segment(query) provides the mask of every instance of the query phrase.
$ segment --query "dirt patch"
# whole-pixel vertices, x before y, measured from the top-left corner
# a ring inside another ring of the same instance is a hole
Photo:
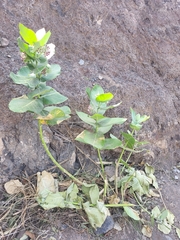
[[[22,64],[17,48],[18,24],[20,22],[35,30],[44,27],[52,32],[51,40],[56,46],[56,54],[53,61],[61,65],[62,71],[61,75],[51,83],[53,87],[69,98],[68,105],[74,110],[81,110],[86,111],[88,104],[85,94],[85,88],[96,83],[115,94],[115,101],[122,101],[122,107],[108,114],[124,117],[129,117],[129,107],[134,107],[137,111],[151,116],[149,123],[145,126],[142,136],[150,141],[150,149],[155,157],[149,159],[144,156],[145,160],[153,164],[157,170],[157,176],[162,188],[165,204],[175,214],[178,224],[180,213],[178,206],[180,173],[178,171],[180,152],[179,124],[180,120],[180,87],[179,74],[180,70],[179,59],[179,40],[180,36],[179,25],[179,3],[175,1],[165,1],[161,0],[155,1],[132,0],[119,2],[115,0],[111,2],[102,0],[96,1],[58,1],[53,0],[47,1],[33,1],[29,2],[22,0],[15,1],[11,0],[3,0],[0,4],[0,46],[0,92],[1,112],[0,135],[0,152],[1,160],[0,179],[1,185],[11,178],[23,177],[25,172],[30,176],[38,171],[53,167],[40,144],[37,132],[37,126],[29,114],[15,114],[9,111],[8,104],[11,98],[19,96],[26,91],[24,87],[14,85],[9,77],[11,71],[16,72]],[[79,120],[73,110],[72,118],[66,127],[58,126],[51,129],[45,129],[50,141],[49,144],[54,155],[61,161],[72,159],[71,169],[82,167],[88,171],[92,170],[95,165],[75,147],[73,139],[83,129],[77,124]],[[122,232],[113,231],[105,238],[110,239],[146,239],[132,226],[122,222]],[[55,239],[71,239],[75,236],[79,239],[96,239],[95,235],[68,227],[62,230],[60,222],[58,229],[59,233],[55,235]],[[152,239],[177,239],[174,233],[166,237],[155,230]],[[97,155],[88,147],[82,150],[95,161]],[[4,43],[3,39],[7,39],[10,44]],[[116,127],[113,131],[119,131]],[[77,157],[72,158],[75,153]]]

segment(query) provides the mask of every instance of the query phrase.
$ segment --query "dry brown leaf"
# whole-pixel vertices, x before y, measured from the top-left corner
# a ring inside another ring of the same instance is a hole
[[[142,229],[142,234],[147,237],[150,238],[151,238],[152,234],[152,230],[148,225],[144,225]]]
[[[160,197],[160,195],[152,190],[151,188],[149,191],[149,195],[152,197]]]
[[[35,240],[36,239],[35,234],[29,231],[26,231],[25,234],[26,235],[32,240]]]
[[[4,184],[4,187],[7,193],[12,195],[15,194],[19,193],[24,191],[24,185],[18,180],[11,180],[7,182]]]
[[[111,196],[110,196],[109,200],[109,204],[118,204],[120,202],[120,198],[116,196],[118,195],[115,194]]]

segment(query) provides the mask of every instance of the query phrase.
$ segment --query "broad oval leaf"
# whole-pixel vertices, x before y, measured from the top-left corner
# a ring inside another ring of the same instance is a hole
[[[24,40],[25,41],[31,45],[33,45],[36,41],[37,43],[37,38],[35,32],[32,30],[23,25],[24,24],[19,23],[19,30],[20,34]]]
[[[131,149],[133,149],[136,141],[134,137],[130,134],[128,133],[122,132],[122,136],[124,137],[125,142],[125,146]]]
[[[93,119],[94,118],[85,113],[76,111],[77,114],[82,121],[93,126],[94,127],[96,127],[96,121]]]
[[[99,199],[99,189],[97,185],[95,184],[90,184],[84,183],[82,187],[82,191],[90,200],[92,204],[97,204],[97,202]]]
[[[40,113],[43,115],[38,116],[36,119],[40,120],[41,124],[45,124],[53,126],[54,125],[58,124],[67,119],[70,118],[70,115],[69,115],[71,112],[69,108],[70,107],[65,106],[61,107],[50,106],[52,107],[47,107],[42,110],[49,113],[48,114],[44,116],[44,114]]]
[[[139,221],[140,220],[139,213],[132,208],[130,207],[124,207],[124,210],[129,217],[137,221]]]
[[[95,100],[97,96],[104,93],[104,91],[102,87],[98,85],[94,85],[92,89],[88,88],[87,87],[86,91],[90,99],[91,100]]]
[[[97,227],[101,227],[105,220],[106,220],[107,214],[108,213],[102,212],[98,209],[98,206],[90,207],[90,203],[88,202],[87,202],[83,204],[84,211],[85,211],[88,217],[90,223],[92,227],[96,229]]]
[[[58,104],[59,104],[66,101],[68,98],[62,95],[54,89],[52,87],[50,91],[46,93],[42,96],[39,98],[43,100],[43,104],[45,105]]]
[[[69,107],[67,106],[58,107],[54,106],[47,106],[49,107],[45,107],[44,110],[50,112],[54,110],[54,109],[58,109],[62,110],[65,114],[66,115],[72,114],[71,113],[71,111]]]
[[[96,101],[101,102],[105,102],[109,101],[114,97],[112,93],[108,92],[109,93],[104,93],[99,95],[96,97]]]
[[[43,84],[40,84],[38,87],[38,88],[31,92],[27,95],[29,99],[35,98],[36,97],[40,97],[46,94],[52,90],[52,88]]]
[[[18,41],[18,45],[20,49],[20,51],[26,53],[29,57],[34,58],[34,53],[30,51],[29,45],[24,42],[21,38],[20,36],[17,40]]]
[[[9,109],[14,112],[22,113],[27,112],[35,112],[33,113],[39,114],[42,110],[44,106],[43,105],[42,100],[38,99],[28,99],[27,96],[23,96],[19,98],[15,98],[10,101],[9,105]]]
[[[51,33],[49,30],[43,37],[40,41],[39,39],[40,46],[44,46],[48,41],[51,35]]]
[[[96,148],[101,150],[110,149],[114,149],[119,147],[123,144],[122,143],[119,139],[111,139],[113,138],[106,139],[105,140],[104,135],[97,133],[93,133],[86,130],[83,131],[83,132],[76,137],[76,140],[83,143],[88,144]]]
[[[124,118],[111,118],[105,117],[101,119],[100,119],[97,121],[100,126],[105,126],[117,124],[122,124],[128,119]]]
[[[98,149],[101,149],[103,147],[103,143],[104,137],[103,135],[99,135],[98,133],[93,133],[86,130],[85,130],[77,136],[75,140],[76,140],[83,143],[88,144]]]
[[[52,64],[54,65],[50,65],[46,70],[46,74],[42,76],[40,80],[43,82],[55,79],[60,73],[61,69],[59,65],[57,64]]]
[[[39,80],[37,79],[35,74],[31,71],[30,70],[27,66],[25,66],[21,68],[17,73],[18,74],[14,74],[12,71],[10,74],[10,76],[14,83],[18,84],[22,84],[23,85],[31,88],[35,88],[39,83]]]
[[[103,145],[101,149],[103,150],[110,149],[108,150],[112,149],[115,149],[119,147],[121,147],[122,143],[119,139],[115,139],[109,138],[107,140],[106,138],[103,142]]]

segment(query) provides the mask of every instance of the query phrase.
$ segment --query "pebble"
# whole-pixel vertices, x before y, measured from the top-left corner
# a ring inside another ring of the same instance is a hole
[[[81,65],[84,65],[85,61],[84,63],[84,60],[80,59],[79,64],[79,65],[83,66]]]
[[[100,75],[98,76],[99,80],[102,80],[104,78],[102,77],[104,76]]]
[[[2,37],[1,39],[0,37],[0,47],[5,47],[9,45],[9,40],[7,40],[7,39]]]
[[[111,216],[107,216],[107,217],[103,224],[99,229],[98,227],[95,233],[97,236],[107,233],[109,231],[114,228],[114,221],[112,217]]]

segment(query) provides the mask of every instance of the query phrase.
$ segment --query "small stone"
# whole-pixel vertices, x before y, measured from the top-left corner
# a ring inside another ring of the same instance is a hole
[[[85,61],[84,63],[84,60],[80,59],[79,64],[79,65],[83,66],[81,65],[84,65]]]
[[[11,55],[7,55],[8,58],[11,58]]]
[[[103,224],[99,229],[98,227],[95,233],[97,236],[98,234],[98,236],[106,233],[114,228],[114,221],[112,217],[111,216],[107,216],[107,217]]]
[[[178,180],[179,178],[176,174],[174,177],[175,180]]]
[[[5,47],[9,45],[9,41],[5,38],[1,37],[3,38],[0,38],[0,45],[1,47]]]
[[[100,75],[98,76],[99,80],[102,80],[104,78],[102,77],[104,76]]]
[[[122,229],[119,223],[117,222],[115,222],[114,227],[114,229],[118,231],[122,231]]]

